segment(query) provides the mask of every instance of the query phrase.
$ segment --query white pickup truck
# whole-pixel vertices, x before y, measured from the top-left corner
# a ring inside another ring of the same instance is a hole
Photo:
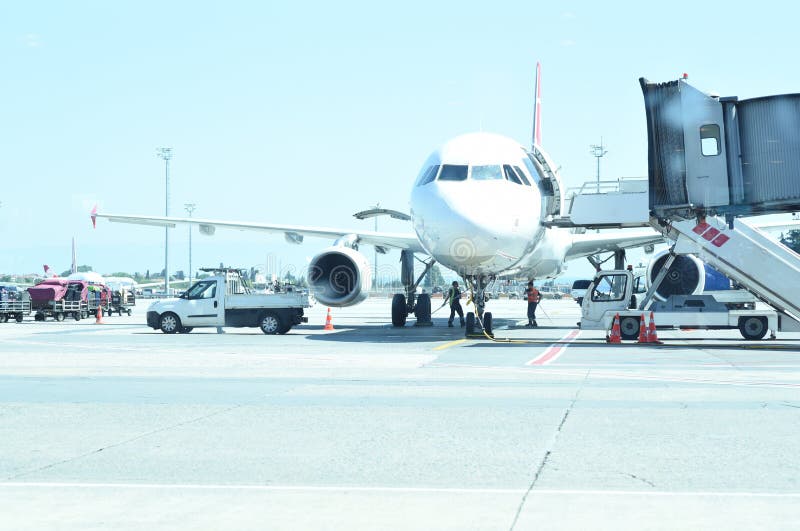
[[[150,305],[147,312],[147,325],[168,334],[189,332],[196,327],[258,327],[266,334],[285,334],[296,324],[307,322],[303,309],[310,306],[308,293],[290,288],[277,293],[256,293],[245,283],[237,269],[202,269],[215,274],[195,283],[178,298],[160,300]]]

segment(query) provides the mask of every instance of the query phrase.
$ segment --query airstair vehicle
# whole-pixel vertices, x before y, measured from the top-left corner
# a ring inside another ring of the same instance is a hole
[[[778,330],[800,330],[800,256],[744,220],[740,216],[794,212],[800,209],[800,94],[782,95],[740,100],[735,97],[721,98],[703,93],[687,83],[685,79],[664,83],[651,83],[642,78],[640,82],[645,102],[648,132],[648,171],[647,216],[642,215],[645,194],[640,190],[627,194],[622,186],[610,193],[579,193],[567,200],[570,205],[581,204],[582,216],[551,219],[553,225],[591,228],[635,226],[637,220],[652,227],[674,242],[673,255],[694,254],[778,311]],[[652,300],[653,292],[670,267],[669,259],[637,309],[646,309]],[[616,223],[610,213],[630,213]],[[586,208],[593,200],[598,208]]]

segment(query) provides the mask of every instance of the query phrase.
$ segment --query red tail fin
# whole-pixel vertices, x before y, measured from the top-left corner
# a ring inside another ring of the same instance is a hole
[[[535,91],[534,114],[533,121],[532,142],[536,145],[541,145],[541,66],[539,62],[537,62],[536,73]]]
[[[97,229],[96,228],[97,210],[97,205],[95,205],[91,212],[91,218],[93,226],[93,228]]]

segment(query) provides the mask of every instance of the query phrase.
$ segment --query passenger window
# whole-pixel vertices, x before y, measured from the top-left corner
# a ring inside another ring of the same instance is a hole
[[[468,167],[467,165],[442,165],[438,180],[443,181],[463,181],[467,179]]]
[[[417,186],[422,186],[427,184],[431,182],[435,179],[438,172],[439,166],[435,165],[427,168],[423,174],[422,174],[417,183]]]
[[[718,125],[714,124],[708,124],[700,127],[701,151],[703,156],[715,156],[720,154],[720,130]]]
[[[504,179],[503,174],[499,165],[489,165],[485,166],[472,166],[471,171],[472,171],[471,176],[473,180],[500,180]]]
[[[519,177],[517,175],[514,169],[509,165],[504,165],[503,168],[505,176],[507,180],[515,183],[521,185],[523,184]]]

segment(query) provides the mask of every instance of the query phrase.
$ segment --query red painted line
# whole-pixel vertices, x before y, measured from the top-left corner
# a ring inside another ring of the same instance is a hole
[[[526,363],[526,365],[544,365],[553,361],[562,354],[565,349],[570,345],[567,344],[553,344],[546,351],[536,358]],[[572,330],[570,333],[563,337],[560,341],[568,343],[575,339],[580,332],[580,330]]]

